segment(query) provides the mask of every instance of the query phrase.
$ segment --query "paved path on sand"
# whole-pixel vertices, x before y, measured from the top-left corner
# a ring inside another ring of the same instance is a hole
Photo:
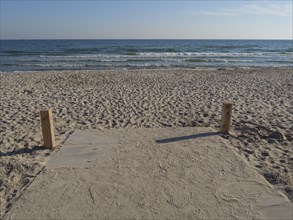
[[[62,148],[54,155],[45,168],[36,178],[19,199],[5,217],[7,219],[88,219],[93,218],[126,219],[134,218],[139,219],[182,219],[186,218],[201,219],[235,218],[240,219],[262,218],[267,219],[292,219],[292,205],[282,193],[276,190],[244,160],[238,156],[234,149],[227,141],[211,130],[206,128],[170,128],[142,129],[80,130],[76,130],[70,137]]]

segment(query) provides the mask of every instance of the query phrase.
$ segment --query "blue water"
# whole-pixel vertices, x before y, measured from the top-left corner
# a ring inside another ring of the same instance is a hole
[[[55,70],[78,69],[86,70],[99,69],[167,68],[185,68],[208,67],[293,67],[293,40],[0,40],[0,71],[19,71],[42,70]]]

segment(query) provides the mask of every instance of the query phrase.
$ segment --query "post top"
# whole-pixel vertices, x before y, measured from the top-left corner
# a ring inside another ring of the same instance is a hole
[[[224,101],[223,104],[232,105],[232,102],[228,101]]]
[[[53,110],[50,108],[46,109],[42,109],[41,112],[49,112]]]

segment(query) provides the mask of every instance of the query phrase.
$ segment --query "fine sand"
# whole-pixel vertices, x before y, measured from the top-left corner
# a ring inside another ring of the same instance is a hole
[[[11,208],[14,201],[42,169],[50,157],[53,151],[41,147],[42,143],[40,126],[39,111],[49,107],[53,108],[55,132],[58,144],[62,144],[75,129],[87,129],[132,128],[143,127],[147,128],[162,127],[209,127],[218,130],[221,113],[221,103],[226,100],[233,102],[233,129],[230,135],[225,136],[233,145],[237,153],[253,166],[271,183],[281,190],[293,201],[293,69],[222,69],[170,70],[136,70],[90,71],[60,71],[21,73],[4,73],[0,74],[0,185],[0,205],[1,215]]]

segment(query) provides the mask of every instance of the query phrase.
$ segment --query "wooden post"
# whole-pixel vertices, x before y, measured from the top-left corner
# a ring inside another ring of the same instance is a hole
[[[231,125],[232,111],[232,103],[228,102],[224,102],[222,106],[222,113],[221,124],[220,131],[226,133],[228,133],[230,129]]]
[[[55,140],[53,123],[52,114],[52,109],[45,109],[47,110],[42,110],[40,113],[41,118],[42,130],[44,143],[44,147],[49,148],[54,148],[55,146]]]

